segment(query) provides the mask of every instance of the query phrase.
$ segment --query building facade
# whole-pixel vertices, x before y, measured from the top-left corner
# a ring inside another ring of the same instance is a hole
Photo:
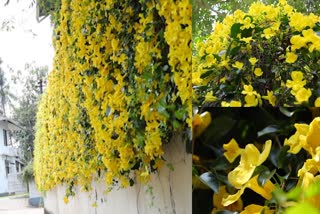
[[[21,127],[14,121],[8,118],[0,117],[0,196],[3,195],[13,194],[19,192],[25,192],[26,188],[19,176],[20,173],[24,165],[19,157],[19,151],[17,145],[13,145],[13,142],[11,138],[10,132],[15,130],[19,130]]]

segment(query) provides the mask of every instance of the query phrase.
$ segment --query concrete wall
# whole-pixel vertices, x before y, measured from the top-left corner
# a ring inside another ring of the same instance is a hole
[[[7,194],[8,192],[8,182],[6,174],[5,163],[5,156],[1,156],[0,154],[0,195]]]
[[[165,159],[174,166],[174,172],[165,166],[156,174],[153,175],[150,183],[146,185],[137,183],[132,187],[124,189],[115,189],[109,193],[105,194],[106,187],[103,181],[96,181],[92,183],[93,190],[88,193],[81,192],[78,186],[76,189],[76,196],[68,199],[70,203],[66,204],[62,201],[65,194],[65,186],[61,185],[50,191],[45,193],[44,204],[45,208],[49,213],[56,214],[92,214],[121,214],[125,213],[132,214],[192,214],[191,206],[192,202],[192,175],[191,177],[192,164],[191,155],[186,153],[185,145],[180,137],[176,137],[169,145],[165,145]],[[92,207],[93,203],[97,203],[97,207]]]
[[[20,173],[12,173],[8,174],[8,190],[9,194],[18,193],[23,193],[27,192],[27,188],[26,185],[19,176],[20,176]]]

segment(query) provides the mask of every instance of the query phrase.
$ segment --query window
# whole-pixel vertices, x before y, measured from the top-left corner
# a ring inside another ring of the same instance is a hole
[[[17,161],[15,161],[16,168],[16,172],[19,172],[19,167],[20,163]]]
[[[7,146],[8,146],[7,135],[7,130],[4,130],[3,128],[3,133],[4,145]]]
[[[5,167],[6,171],[6,175],[7,177],[10,172],[10,164],[8,160],[5,160]]]

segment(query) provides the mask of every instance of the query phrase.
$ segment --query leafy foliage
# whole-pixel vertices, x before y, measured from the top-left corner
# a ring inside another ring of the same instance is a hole
[[[317,33],[320,28],[320,18],[313,14],[305,15],[295,11],[285,0],[276,5],[265,5],[259,2],[253,3],[247,13],[238,10],[232,15],[227,16],[222,23],[217,23],[212,34],[202,42],[198,42],[194,58],[193,75],[195,104],[207,104],[213,106],[259,106],[263,105],[282,106],[307,105],[318,106],[320,101],[318,92],[319,85],[318,78],[319,44],[320,38]]]
[[[210,189],[214,199],[212,207],[214,213],[221,211],[250,213],[254,209],[260,210],[264,209],[268,212],[285,213],[294,213],[307,202],[310,209],[315,210],[320,209],[315,201],[319,198],[318,178],[319,171],[315,168],[317,164],[313,160],[317,157],[319,149],[319,140],[314,140],[319,133],[319,127],[316,121],[320,120],[319,113],[315,108],[309,109],[300,107],[283,109],[273,108],[202,108],[200,112],[209,111],[213,119],[211,123],[202,135],[195,139],[193,162],[193,185],[194,190],[193,207],[199,207],[200,201],[213,199],[208,198],[208,190],[199,192],[199,188],[204,189],[203,184]],[[218,137],[213,137],[210,133],[220,133],[216,130],[221,130],[221,126],[227,130]],[[273,141],[269,153],[265,152],[268,140]],[[193,213],[199,213],[207,208],[193,209]],[[197,182],[196,178],[201,178],[202,186]],[[228,125],[229,120],[235,121],[232,126]],[[255,154],[260,160],[255,162]],[[305,143],[298,140],[308,139]],[[234,160],[229,158],[234,155]]]

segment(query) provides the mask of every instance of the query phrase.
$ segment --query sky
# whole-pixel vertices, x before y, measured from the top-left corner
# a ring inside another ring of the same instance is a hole
[[[7,6],[3,6],[7,0],[0,0],[0,27],[4,21],[10,20],[9,26],[14,28],[9,30],[3,29],[0,30],[0,56],[4,64],[8,65],[15,70],[19,70],[23,71],[25,64],[34,62],[35,65],[42,66],[48,66],[52,69],[52,66],[54,51],[52,44],[52,35],[53,29],[51,25],[49,16],[38,24],[36,17],[36,9],[35,4],[32,5],[33,0],[11,0]]]
[[[23,96],[21,83],[14,84],[11,79],[15,75],[20,71],[22,75],[22,77],[28,75],[28,70],[25,69],[25,64],[32,64],[34,67],[39,66],[48,66],[50,72],[53,66],[52,67],[54,52],[52,41],[52,36],[53,28],[50,21],[50,18],[48,17],[39,23],[36,18],[36,4],[31,4],[37,0],[10,0],[9,4],[5,7],[6,0],[0,0],[0,57],[3,62],[1,67],[5,72],[6,78],[10,85],[10,91],[16,95]],[[9,20],[8,29],[3,27],[3,23],[5,23]]]

